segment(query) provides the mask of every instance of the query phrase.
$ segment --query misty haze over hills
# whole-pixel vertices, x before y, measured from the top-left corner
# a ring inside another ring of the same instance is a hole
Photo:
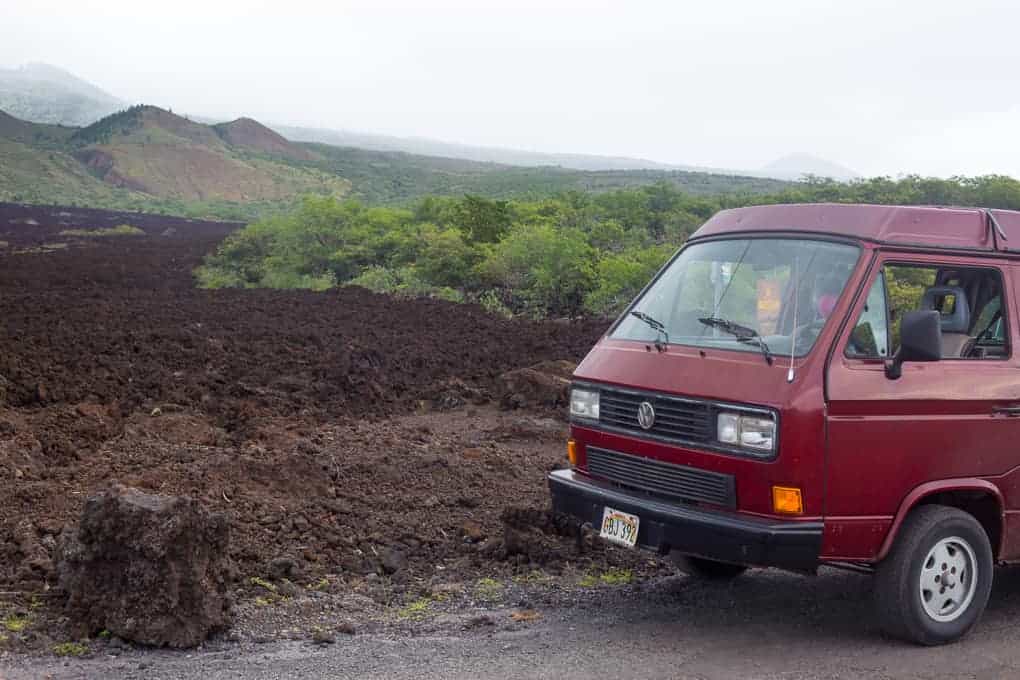
[[[791,153],[767,164],[761,171],[766,176],[795,179],[804,175],[811,175],[821,177],[829,177],[839,180],[847,180],[859,178],[859,174],[847,168],[810,154],[804,153]]]
[[[32,63],[17,68],[9,69],[0,68],[0,109],[18,118],[33,122],[74,126],[85,126],[126,107],[127,103],[64,70],[46,64]]]
[[[398,151],[420,155],[445,157],[522,166],[554,166],[582,170],[672,170],[793,180],[809,175],[822,176],[844,181],[860,177],[858,173],[810,154],[798,153],[787,155],[758,170],[720,168],[690,165],[661,163],[645,159],[582,154],[551,153],[467,145],[418,137],[397,137],[351,131],[319,129],[272,124],[273,129],[291,140],[355,147],[379,151]]]
[[[854,171],[806,153],[791,153],[759,169],[737,169],[661,163],[645,159],[575,153],[553,153],[469,145],[420,137],[399,137],[363,132],[290,126],[285,124],[270,124],[273,129],[292,141],[318,143],[386,152],[399,152],[423,156],[432,156],[516,166],[554,166],[585,171],[622,170],[670,170],[793,180],[812,175],[844,181],[859,177]],[[64,70],[47,64],[33,63],[18,68],[0,69],[0,110],[27,121],[72,126],[85,126],[128,106],[127,102]],[[212,118],[203,115],[191,117],[204,122],[215,122]]]

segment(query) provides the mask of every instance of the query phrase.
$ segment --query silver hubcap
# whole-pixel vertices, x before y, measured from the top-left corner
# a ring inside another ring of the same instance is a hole
[[[921,602],[926,614],[932,619],[938,622],[947,622],[955,620],[967,610],[975,594],[978,576],[977,563],[973,549],[964,539],[957,537],[948,537],[937,542],[929,552],[922,565],[919,582]]]

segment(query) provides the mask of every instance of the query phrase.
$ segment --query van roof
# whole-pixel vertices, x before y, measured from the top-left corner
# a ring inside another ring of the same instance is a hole
[[[771,232],[805,232],[854,238],[885,244],[904,245],[960,250],[1005,251],[1020,252],[1020,212],[1015,211],[933,206],[899,206],[819,203],[815,204],[789,204],[754,206],[720,211],[709,220],[690,238],[695,239],[728,234]],[[993,221],[1001,228],[1001,234],[994,228]]]

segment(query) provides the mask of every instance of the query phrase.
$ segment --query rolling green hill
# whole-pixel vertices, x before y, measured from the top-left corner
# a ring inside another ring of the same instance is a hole
[[[31,123],[14,117],[0,110],[0,138],[40,146],[59,146],[65,143],[75,132],[76,128],[54,125]]]
[[[193,204],[249,206],[291,201],[302,194],[314,193],[341,196],[350,192],[350,183],[336,174],[311,165],[318,157],[307,149],[294,145],[253,121],[236,121],[215,127],[199,124],[156,107],[140,106],[118,112],[82,129],[27,123],[0,112],[0,200],[80,204],[98,207],[134,207],[177,210]]]
[[[548,166],[528,167],[446,158],[318,144],[306,144],[322,158],[314,166],[338,174],[352,181],[354,195],[370,203],[402,203],[422,195],[457,196],[476,194],[492,198],[540,198],[571,190],[596,192],[649,185],[665,182],[690,193],[701,194],[774,192],[790,186],[789,182],[764,178],[721,175],[699,172],[648,170],[621,170],[587,171]]]
[[[425,195],[454,196],[473,194],[494,198],[543,198],[567,191],[597,192],[665,183],[692,194],[753,194],[779,191],[790,184],[779,180],[670,170],[620,170],[588,171],[549,166],[527,167],[308,143],[294,143],[252,119],[244,118],[213,125],[202,124],[153,106],[136,106],[111,115],[83,128],[31,123],[0,112],[0,201],[63,203],[108,208],[154,210],[198,216],[253,217],[269,209],[286,207],[305,194],[352,196],[371,204],[402,204]]]
[[[124,207],[143,201],[145,197],[134,192],[120,190],[101,181],[88,172],[87,168],[67,153],[40,148],[10,139],[0,138],[0,201],[11,201],[29,203],[66,204],[105,207]]]
[[[75,157],[103,182],[160,198],[188,201],[219,200],[240,203],[256,201],[282,201],[304,193],[343,195],[350,191],[350,183],[336,174],[320,170],[302,162],[314,160],[314,156],[306,150],[291,144],[270,130],[252,121],[236,121],[216,127],[200,124],[156,107],[140,106],[116,114],[75,132],[69,139]]]

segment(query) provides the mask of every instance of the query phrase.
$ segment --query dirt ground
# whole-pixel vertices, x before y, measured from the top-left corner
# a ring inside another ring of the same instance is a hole
[[[399,301],[358,289],[314,293],[299,291],[202,291],[194,288],[190,271],[233,225],[72,209],[0,205],[0,312],[0,529],[1,616],[7,610],[36,617],[35,636],[7,634],[7,648],[44,647],[60,637],[58,599],[52,596],[54,551],[61,528],[78,517],[86,497],[116,482],[159,493],[188,495],[229,516],[239,601],[287,599],[256,584],[274,574],[299,587],[361,594],[378,603],[397,606],[431,592],[433,587],[541,570],[562,571],[570,540],[557,541],[547,514],[546,472],[564,463],[565,424],[559,411],[501,411],[492,399],[494,381],[502,372],[546,360],[579,360],[604,329],[603,321],[506,321],[469,306],[427,300]],[[569,568],[655,570],[646,559],[594,546]],[[146,236],[87,238],[61,236],[62,229],[104,227],[126,223],[145,230]],[[545,528],[532,538],[516,534],[508,546],[505,519],[515,526]]]
[[[210,644],[192,653],[97,648],[89,658],[20,658],[7,663],[0,656],[0,676],[8,680],[51,679],[223,680],[236,678],[278,680],[283,678],[383,680],[584,679],[748,680],[912,679],[963,678],[983,680],[1009,680],[1020,677],[1020,631],[1014,623],[1020,614],[1020,572],[1014,568],[997,570],[996,583],[988,610],[972,634],[957,644],[935,648],[911,646],[878,635],[871,614],[870,577],[823,568],[817,577],[804,577],[774,570],[754,570],[730,583],[697,582],[677,575],[644,579],[628,585],[598,585],[573,589],[515,588],[503,605],[482,599],[457,605],[456,613],[431,612],[413,625],[359,629],[325,644],[308,638]]]

